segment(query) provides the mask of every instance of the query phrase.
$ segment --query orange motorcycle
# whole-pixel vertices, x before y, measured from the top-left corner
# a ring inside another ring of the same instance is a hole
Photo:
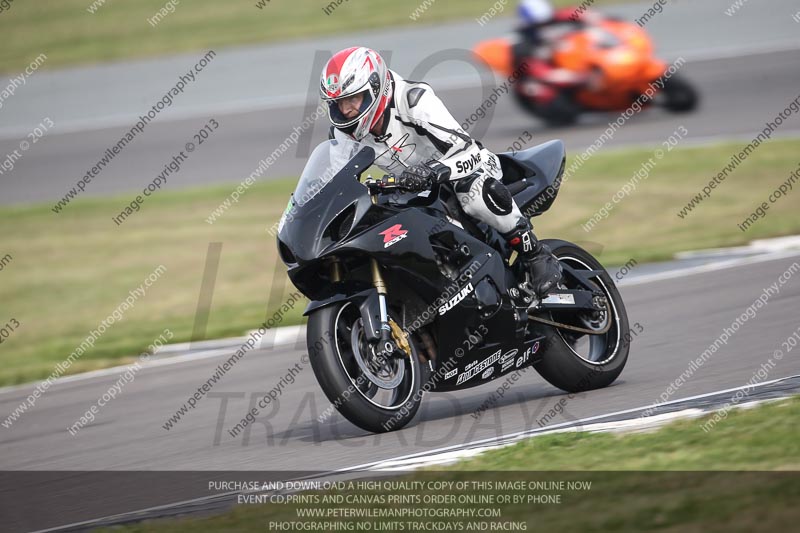
[[[639,103],[642,108],[658,104],[673,112],[689,112],[697,106],[698,95],[694,88],[675,72],[676,68],[655,57],[652,40],[644,30],[636,25],[625,21],[598,17],[591,24],[569,25],[552,46],[552,59],[548,63],[534,57],[520,57],[519,47],[525,45],[505,38],[500,38],[481,42],[474,47],[473,53],[493,70],[515,79],[514,95],[522,107],[551,125],[567,125],[576,121],[580,114],[589,111],[623,111]]]

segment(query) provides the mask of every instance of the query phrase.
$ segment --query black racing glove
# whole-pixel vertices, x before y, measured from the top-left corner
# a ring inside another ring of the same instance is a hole
[[[397,187],[412,192],[417,192],[430,189],[434,181],[434,173],[432,169],[425,165],[413,165],[403,170],[396,180]]]
[[[446,165],[438,161],[433,161],[423,165],[413,165],[405,169],[397,179],[398,187],[413,192],[428,190],[436,183],[441,183],[450,178],[450,168]]]

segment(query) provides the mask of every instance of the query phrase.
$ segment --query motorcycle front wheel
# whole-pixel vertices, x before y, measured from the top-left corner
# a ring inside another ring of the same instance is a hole
[[[359,308],[353,302],[343,302],[318,309],[309,316],[307,331],[307,340],[310,362],[316,378],[329,401],[345,418],[357,426],[370,432],[379,433],[400,429],[412,420],[421,403],[423,374],[413,340],[409,338],[410,357],[401,348],[389,357],[378,356],[365,337]]]

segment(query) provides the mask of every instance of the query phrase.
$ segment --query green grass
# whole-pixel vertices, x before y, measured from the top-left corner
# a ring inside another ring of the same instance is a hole
[[[184,0],[154,28],[146,21],[166,4],[166,0],[108,0],[93,14],[87,11],[93,0],[14,0],[9,9],[0,13],[0,34],[4,43],[0,50],[0,72],[18,73],[42,52],[48,57],[43,68],[119,60],[268,42],[327,34],[352,32],[397,25],[427,24],[458,19],[472,19],[482,16],[494,2],[486,0],[436,0],[416,23],[409,16],[423,1],[399,2],[388,0],[348,0],[328,15],[322,10],[331,0],[271,0],[262,10],[256,7],[257,0],[222,1],[216,0]],[[515,4],[509,1],[503,15],[513,14]],[[570,5],[575,2],[557,0],[557,5]],[[610,0],[598,0],[596,5],[609,4]]]
[[[50,210],[51,205],[0,208],[0,227],[6,228],[0,248],[0,257],[10,254],[14,259],[0,271],[1,326],[14,317],[22,326],[0,345],[0,385],[19,383],[46,377],[63,360],[161,263],[168,270],[124,318],[107,330],[98,342],[69,369],[73,373],[127,362],[169,327],[176,342],[190,340],[209,244],[221,241],[222,251],[205,338],[240,334],[264,321],[273,278],[286,284],[284,267],[278,261],[274,238],[265,230],[280,217],[295,180],[280,180],[255,185],[212,226],[204,220],[234,188],[229,186],[161,193],[148,199],[140,211],[118,227],[111,220],[131,199],[131,194],[109,199],[78,199],[57,215]],[[669,258],[679,250],[745,244],[751,239],[800,233],[800,219],[796,215],[797,200],[790,196],[771,206],[768,215],[744,234],[735,226],[796,168],[800,140],[783,140],[765,144],[684,221],[674,214],[724,165],[738,144],[679,149],[668,154],[631,196],[619,203],[608,218],[587,234],[580,226],[625,183],[652,151],[638,150],[595,155],[565,184],[552,210],[535,220],[537,234],[582,243],[606,265],[622,264],[632,258],[639,262]],[[285,324],[300,322],[300,305],[286,319]],[[283,300],[276,294],[269,306],[273,312]],[[286,298],[293,288],[287,284],[281,294]]]
[[[583,242],[607,264],[623,264],[630,258],[642,261],[668,260],[678,251],[745,244],[754,239],[796,234],[800,228],[800,220],[796,215],[797,199],[789,195],[772,204],[766,216],[743,233],[737,226],[798,168],[800,139],[766,143],[760,147],[683,220],[676,215],[715,176],[730,162],[730,157],[744,148],[747,143],[724,143],[708,146],[674,149],[658,161],[654,156],[655,148],[596,155],[588,160],[564,186],[553,208],[534,222],[537,232],[546,237],[562,236],[579,243]],[[582,227],[607,202],[625,185],[650,157],[657,161],[647,179],[639,181],[636,190],[615,205],[608,216],[587,232]]]
[[[266,319],[268,299],[277,272],[279,283],[286,283],[285,268],[279,264],[274,238],[264,229],[278,219],[294,186],[290,180],[257,185],[215,225],[206,224],[205,218],[233,189],[229,186],[166,194],[149,198],[140,210],[118,227],[111,219],[131,200],[132,194],[110,199],[84,200],[71,204],[58,216],[48,206],[0,209],[0,226],[15,229],[1,247],[14,258],[0,273],[0,299],[3,303],[2,323],[13,317],[22,325],[0,348],[0,384],[24,382],[48,376],[56,363],[64,360],[98,324],[114,310],[161,263],[168,269],[124,317],[105,332],[97,344],[69,369],[73,373],[130,361],[124,357],[139,353],[168,327],[175,335],[174,342],[190,340],[210,242],[221,242],[222,247],[207,334],[209,338],[242,334]],[[273,296],[269,309],[274,312],[293,289],[287,284],[284,292]],[[302,305],[296,307],[285,322],[299,323]]]
[[[675,422],[654,432],[634,434],[565,434],[536,437],[502,449],[490,451],[452,466],[415,473],[392,481],[575,481],[592,482],[589,490],[544,491],[539,494],[561,493],[562,504],[517,504],[471,505],[476,508],[500,508],[503,518],[490,521],[525,521],[529,531],[596,531],[741,532],[794,530],[800,513],[797,503],[800,492],[800,448],[795,421],[800,417],[800,398],[796,398],[747,410],[734,409],[711,431],[705,434],[700,427],[704,419]],[[264,530],[269,521],[298,521],[296,509],[303,507],[335,507],[329,504],[311,505],[284,504],[280,505],[239,505],[227,513],[213,517],[148,522],[121,527],[125,532],[232,531]],[[468,489],[440,492],[444,494],[533,494],[530,490],[512,491]],[[419,508],[465,508],[465,505],[413,505]],[[372,508],[399,507],[391,504],[373,504]],[[382,493],[348,490],[344,494]],[[364,507],[350,504],[335,506],[341,508]],[[430,492],[408,491],[424,495]]]
[[[677,421],[656,432],[628,434],[596,433],[565,433],[538,437],[458,463],[450,470],[467,471],[528,470],[575,471],[625,470],[630,471],[661,471],[748,470],[757,471],[800,470],[800,443],[796,426],[786,421],[797,420],[800,413],[800,396],[779,405],[769,404],[748,410],[733,409],[707,433],[700,427],[706,419]]]

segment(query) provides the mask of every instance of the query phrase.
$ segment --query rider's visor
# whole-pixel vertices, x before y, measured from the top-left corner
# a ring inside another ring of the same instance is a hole
[[[372,104],[374,100],[368,85],[363,90],[334,99],[327,100],[330,120],[332,124],[338,128],[343,128],[354,125],[365,116],[369,113]]]

